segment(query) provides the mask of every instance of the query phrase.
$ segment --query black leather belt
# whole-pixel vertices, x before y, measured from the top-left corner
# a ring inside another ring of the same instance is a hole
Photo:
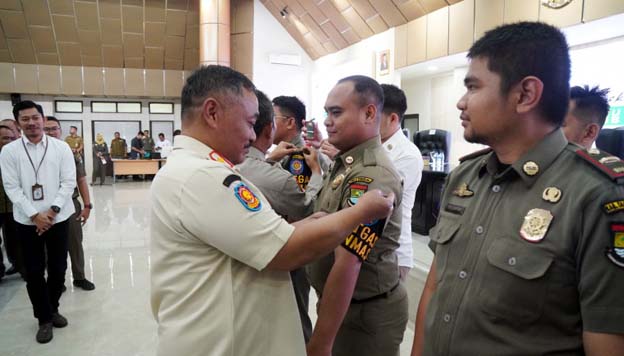
[[[400,285],[400,280],[396,285],[389,290],[385,292],[371,297],[360,299],[353,299],[351,300],[351,304],[359,304],[369,302],[375,300],[389,297],[392,292]]]

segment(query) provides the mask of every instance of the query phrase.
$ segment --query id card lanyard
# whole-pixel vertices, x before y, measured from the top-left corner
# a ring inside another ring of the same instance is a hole
[[[22,144],[31,165],[35,173],[36,184],[32,186],[32,197],[33,201],[40,201],[44,199],[43,186],[38,183],[38,173],[46,156],[49,142],[46,136],[46,141],[44,153],[41,160],[36,168],[24,142],[22,138]]]

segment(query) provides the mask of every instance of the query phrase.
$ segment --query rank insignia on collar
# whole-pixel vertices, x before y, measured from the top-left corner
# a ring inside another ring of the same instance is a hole
[[[556,203],[561,199],[562,191],[555,187],[547,187],[543,192],[542,198],[546,201],[553,203]]]
[[[606,157],[600,158],[599,161],[602,164],[607,164],[619,162],[621,160],[617,157],[613,156],[608,156]]]
[[[256,211],[260,210],[262,206],[261,202],[251,190],[243,182],[239,182],[234,188],[234,193],[236,197],[247,210],[252,211]]]
[[[612,246],[609,246],[606,251],[606,254],[609,260],[618,266],[624,268],[624,223],[612,223],[611,228],[613,241]]]
[[[468,184],[466,183],[462,183],[459,187],[452,192],[452,194],[457,196],[460,197],[470,197],[474,195],[474,192],[468,189]]]
[[[544,238],[548,230],[550,224],[553,218],[552,214],[548,211],[543,209],[536,208],[530,210],[525,217],[520,231],[521,236],[526,240],[530,242],[539,242]]]
[[[343,182],[345,177],[344,174],[340,174],[332,181],[331,185],[333,189],[335,189]]]
[[[345,159],[346,164],[350,165],[351,164],[353,163],[354,159],[352,156],[347,156]]]
[[[538,164],[532,161],[528,161],[524,163],[523,168],[523,172],[529,176],[533,176],[537,174],[539,172],[539,168]]]

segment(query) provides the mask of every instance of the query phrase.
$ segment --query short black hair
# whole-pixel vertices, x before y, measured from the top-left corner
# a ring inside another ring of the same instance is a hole
[[[120,132],[114,132],[114,134],[120,134]]]
[[[60,122],[56,117],[52,116],[48,116],[46,117],[48,121],[52,121],[56,122],[59,126],[60,128]]]
[[[285,115],[294,118],[298,130],[301,130],[303,126],[303,122],[306,117],[306,106],[301,100],[294,96],[278,96],[273,99],[272,104],[279,107],[281,111],[283,111]]]
[[[173,135],[174,137],[181,134],[181,130],[180,129],[176,129],[173,133]]]
[[[141,131],[140,131],[136,134],[139,135],[144,136],[144,133]]]
[[[501,93],[506,95],[514,85],[518,83],[527,76],[535,76],[543,82],[544,86],[538,109],[547,121],[558,127],[563,123],[568,108],[570,70],[570,60],[567,41],[563,33],[555,27],[544,23],[536,22],[519,22],[501,26],[489,31],[472,45],[467,56],[469,59],[482,58],[487,59],[488,69],[501,77]]]
[[[75,126],[70,126],[70,130],[73,129],[75,129],[77,132],[78,128]]]
[[[263,92],[259,90],[255,90],[258,101],[259,110],[259,114],[256,121],[254,125],[254,131],[257,137],[267,125],[272,125],[273,123],[274,113],[272,103],[270,99]]]
[[[378,82],[369,77],[361,75],[354,75],[339,80],[337,84],[348,82],[352,82],[354,86],[354,90],[360,98],[359,103],[361,107],[373,103],[376,107],[379,116],[384,105],[384,94],[382,89]]]
[[[0,129],[6,129],[12,132],[14,132],[12,128],[9,127],[4,125],[0,125]]]
[[[239,96],[243,94],[242,87],[253,92],[255,88],[254,84],[243,74],[228,67],[217,65],[209,65],[207,66],[202,66],[195,71],[186,81],[181,93],[181,106],[182,104],[181,114],[182,120],[187,118],[189,111],[199,106],[208,96],[229,94]]]
[[[29,100],[25,100],[18,103],[13,107],[13,115],[16,121],[17,120],[18,120],[20,111],[23,110],[34,108],[35,108],[43,118],[44,115],[43,110],[41,106],[42,105],[37,104],[34,102]]]
[[[597,86],[592,88],[586,85],[582,87],[578,86],[572,87],[570,91],[570,99],[576,104],[572,112],[574,116],[582,120],[587,124],[594,122],[602,128],[604,124],[610,108],[608,101],[608,97],[609,89],[601,89]]]
[[[381,89],[382,87],[384,97],[383,112],[385,115],[389,115],[393,113],[399,117],[399,122],[402,123],[404,115],[407,109],[407,102],[405,94],[401,89],[396,86],[389,84],[381,84]]]
[[[161,133],[158,134],[159,138],[161,136],[165,137],[165,134],[161,132]]]

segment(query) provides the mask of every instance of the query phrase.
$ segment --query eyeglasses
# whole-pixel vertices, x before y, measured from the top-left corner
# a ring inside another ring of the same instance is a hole
[[[44,132],[54,132],[60,130],[60,128],[58,127],[46,127],[42,130],[44,130]]]

